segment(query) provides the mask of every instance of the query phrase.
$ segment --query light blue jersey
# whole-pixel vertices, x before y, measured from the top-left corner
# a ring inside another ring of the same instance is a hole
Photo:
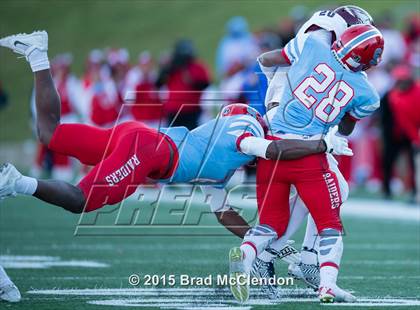
[[[379,96],[368,81],[365,73],[349,71],[338,61],[328,45],[314,34],[307,34],[304,40],[293,39],[284,47],[284,53],[292,64],[288,73],[289,88],[287,86],[283,95],[278,109],[270,125],[273,133],[291,133],[311,136],[318,134],[325,134],[331,126],[337,125],[346,113],[356,119],[360,119],[373,113],[379,106]]]
[[[169,179],[164,181],[178,183],[213,184],[224,185],[238,168],[252,161],[255,157],[241,153],[238,149],[238,144],[242,138],[251,135],[257,137],[264,137],[264,132],[261,126],[256,119],[248,115],[233,115],[214,119],[191,131],[184,127],[163,128],[161,132],[165,133],[174,141],[177,146],[179,154],[179,162],[176,170],[173,176]]]

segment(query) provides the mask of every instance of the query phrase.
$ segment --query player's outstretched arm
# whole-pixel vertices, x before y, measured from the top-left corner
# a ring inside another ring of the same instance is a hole
[[[352,150],[348,147],[348,143],[347,139],[336,135],[339,127],[335,126],[327,133],[323,139],[317,140],[303,140],[295,139],[269,140],[259,137],[254,137],[252,136],[244,138],[240,143],[240,151],[245,154],[273,160],[288,160],[297,159],[314,154],[328,152],[337,155],[353,156]]]
[[[315,140],[311,141],[295,140],[290,139],[286,140],[278,140],[271,142],[267,149],[266,154],[266,159],[279,160],[287,160],[298,159],[310,155],[319,153],[323,153],[327,151],[327,147],[324,140]]]
[[[285,56],[282,49],[275,49],[277,50],[270,51],[262,54],[258,57],[258,61],[262,66],[267,67],[284,66],[288,66],[291,64]]]
[[[323,139],[317,140],[292,140],[287,139],[274,141],[267,147],[266,156],[268,159],[279,160],[287,160],[298,159],[309,155],[326,152],[336,155],[352,156],[353,154],[352,150],[348,146],[348,139],[336,135],[339,129],[338,126],[334,126],[324,137]]]

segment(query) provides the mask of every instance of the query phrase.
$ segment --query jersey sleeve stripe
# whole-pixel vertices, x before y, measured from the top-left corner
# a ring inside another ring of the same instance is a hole
[[[356,122],[360,120],[359,118],[354,117],[351,113],[347,113],[347,114],[351,120]]]
[[[356,110],[353,110],[349,112],[350,115],[357,119],[361,119],[369,115],[369,114],[366,115],[358,113]]]
[[[254,117],[247,115],[240,117],[240,120],[245,120],[247,121],[247,125],[252,125],[257,134],[256,136],[259,137],[263,137],[264,135],[264,131],[261,125]]]
[[[292,45],[290,41],[286,46],[286,52],[289,60],[292,62],[294,61],[296,57],[295,56],[292,52],[292,48],[291,47]]]
[[[241,143],[243,139],[247,137],[251,137],[253,135],[249,133],[245,133],[241,135],[237,138],[236,143],[236,147],[238,151],[241,151],[240,146]]]
[[[291,64],[291,62],[284,48],[283,48],[281,52],[283,56],[289,65]]]
[[[233,127],[231,131],[230,129],[228,133],[234,133],[232,132],[239,133],[243,133],[248,132],[254,136],[256,137],[260,137],[261,136],[258,131],[255,127],[253,129],[252,125],[250,125],[246,127]]]
[[[294,41],[294,51],[295,49],[296,57],[299,58],[300,56],[300,50],[298,45],[298,41],[296,38],[292,41]]]
[[[357,107],[352,110],[357,114],[366,116],[372,114],[379,106],[379,104],[375,104],[375,105],[368,106],[361,108],[363,107]]]

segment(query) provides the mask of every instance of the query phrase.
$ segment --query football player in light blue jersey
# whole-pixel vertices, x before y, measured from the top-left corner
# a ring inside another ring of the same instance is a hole
[[[379,106],[379,96],[367,80],[366,75],[362,72],[379,63],[384,44],[382,35],[373,25],[357,25],[348,28],[331,46],[312,33],[307,33],[300,40],[294,39],[272,58],[274,51],[260,57],[260,63],[265,66],[291,65],[287,76],[289,85],[285,89],[269,128],[273,135],[281,139],[300,139],[304,140],[319,139],[333,126],[338,125],[340,134],[351,134],[356,121],[373,113]],[[290,187],[294,186],[314,219],[320,238],[318,257],[320,265],[320,274],[319,297],[321,302],[354,301],[355,297],[339,288],[336,283],[343,248],[342,235],[342,227],[339,212],[342,201],[337,176],[330,168],[325,155],[311,155],[298,160],[279,162],[259,160],[257,175],[257,196],[260,212],[260,224],[248,232],[240,249],[232,249],[231,261],[242,262],[245,273],[249,273],[255,258],[272,242],[285,233],[290,211],[288,207],[284,207],[289,199]],[[271,233],[262,238],[261,234],[268,226]]]
[[[299,46],[303,44],[309,33],[327,46],[332,45],[336,39],[340,37],[345,30],[353,25],[364,24],[373,25],[373,20],[369,13],[360,7],[349,5],[337,8],[333,11],[324,10],[315,12],[299,29],[293,41]],[[280,50],[265,53],[257,59],[268,83],[268,87],[265,98],[266,116],[267,123],[271,124],[274,117],[279,108],[279,103],[285,91],[289,87],[288,72],[291,66],[284,66],[284,58]],[[268,249],[258,256],[252,270],[253,274],[260,277],[271,278],[275,275],[274,264],[275,258],[282,257],[278,254],[284,253],[285,245],[294,235],[309,213],[304,203],[299,195],[293,194],[290,200],[290,220],[285,234],[277,240],[271,243]],[[316,225],[310,215],[307,220],[306,231],[302,246],[298,263],[293,262],[289,264],[288,273],[297,279],[302,279],[309,286],[315,289],[319,288],[319,266],[318,262],[319,240]],[[328,163],[330,168],[335,174],[338,180],[342,202],[347,200],[349,190],[347,182],[339,170],[338,163],[332,154],[327,154]],[[263,290],[271,292],[277,291],[268,283]],[[350,120],[349,125],[355,124]],[[270,294],[275,298],[276,294]]]
[[[177,167],[173,175],[163,182],[202,184],[202,189],[205,194],[212,196],[210,206],[220,223],[242,239],[246,232],[250,228],[246,221],[242,219],[237,212],[230,208],[226,202],[227,191],[223,188],[237,169],[253,161],[256,157],[285,160],[292,159],[327,150],[336,152],[340,154],[347,154],[352,151],[347,147],[347,141],[337,136],[333,132],[324,139],[326,148],[320,140],[307,141],[297,140],[280,140],[274,141],[265,139],[266,125],[261,115],[254,109],[244,104],[232,104],[223,108],[218,117],[202,125],[191,131],[184,127],[164,128],[160,130],[170,137],[177,147],[179,155]]]
[[[379,107],[379,95],[367,79],[366,74],[362,71],[353,72],[345,68],[340,60],[340,54],[331,50],[329,45],[318,39],[316,35],[308,34],[300,45],[296,39],[290,41],[283,50],[284,57],[291,65],[288,75],[290,87],[286,88],[276,113],[270,125],[273,133],[280,134],[294,134],[312,136],[326,133],[330,127],[338,125],[344,116],[357,120],[370,115]],[[380,35],[378,30],[372,29],[359,37],[360,43],[366,38]]]

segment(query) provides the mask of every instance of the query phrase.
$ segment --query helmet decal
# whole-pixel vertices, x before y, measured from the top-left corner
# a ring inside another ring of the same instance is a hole
[[[382,48],[377,48],[374,53],[372,60],[370,62],[371,65],[376,65],[380,62],[381,58],[381,57],[383,50]]]

